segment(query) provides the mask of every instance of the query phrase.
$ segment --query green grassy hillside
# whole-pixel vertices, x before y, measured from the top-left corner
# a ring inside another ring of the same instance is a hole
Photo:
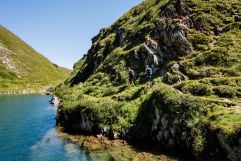
[[[0,92],[13,91],[19,91],[29,89],[35,90],[39,90],[47,87],[51,85],[55,85],[66,78],[69,74],[69,70],[59,67],[51,62],[46,58],[42,55],[37,52],[19,38],[2,26],[0,26]]]
[[[87,55],[75,64],[75,68],[68,79],[56,89],[56,94],[62,98],[57,117],[58,124],[70,130],[91,133],[98,133],[104,129],[111,136],[117,136],[137,140],[144,140],[156,142],[163,146],[183,148],[190,151],[199,160],[237,161],[241,159],[241,49],[241,0],[228,1],[212,0],[207,1],[201,0],[146,0],[125,14],[109,27],[101,30],[99,34],[92,39],[93,44]],[[151,87],[146,84],[145,71],[146,63],[154,69],[154,79]],[[128,85],[128,66],[136,71],[136,86]]]

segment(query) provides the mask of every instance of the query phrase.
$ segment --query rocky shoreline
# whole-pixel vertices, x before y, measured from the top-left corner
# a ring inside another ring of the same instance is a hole
[[[136,144],[132,144],[124,140],[119,139],[111,140],[108,138],[104,136],[100,135],[95,136],[93,135],[85,135],[87,136],[76,134],[70,134],[64,131],[64,129],[60,127],[56,127],[57,134],[61,137],[66,139],[74,143],[87,150],[92,154],[90,155],[95,155],[95,157],[103,159],[103,157],[108,157],[113,159],[117,161],[121,160],[124,161],[132,160],[137,161],[141,160],[144,161],[185,161],[183,160],[187,161],[190,160],[186,158],[182,155],[176,153],[176,151],[170,152],[163,151],[163,149],[157,147],[149,146],[139,146]]]
[[[150,103],[146,104],[149,106],[143,106],[139,116],[142,119],[135,123],[135,126],[129,129],[119,131],[115,131],[112,126],[107,124],[101,126],[93,117],[88,111],[77,111],[73,110],[69,111],[65,111],[60,107],[57,112],[56,124],[64,129],[68,132],[79,134],[92,135],[100,137],[105,137],[111,139],[122,139],[131,142],[138,142],[158,144],[156,147],[160,147],[168,149],[186,149],[186,153],[189,153],[189,156],[195,157],[195,160],[208,160],[206,156],[212,156],[216,160],[220,160],[221,157],[225,158],[231,161],[240,161],[241,147],[240,136],[240,132],[232,136],[229,136],[219,130],[215,130],[211,125],[206,125],[204,135],[207,139],[207,144],[204,145],[206,149],[201,155],[197,155],[194,150],[191,149],[196,141],[195,139],[199,139],[198,141],[203,140],[199,137],[194,137],[197,133],[199,129],[195,128],[190,128],[183,124],[178,126],[174,124],[172,119],[172,115],[167,115],[168,111],[163,111],[163,106],[162,98],[158,97],[158,94],[160,91],[152,93],[153,95],[148,102],[152,102],[152,106],[150,107]],[[198,103],[198,102],[195,98],[191,101]],[[182,102],[180,98],[178,102]],[[147,118],[152,118],[151,120]]]
[[[60,102],[60,99],[56,96],[52,96],[51,100],[49,101],[50,103],[51,104],[55,106],[56,107],[58,107]]]
[[[46,90],[30,90],[26,89],[28,90],[13,91],[4,91],[0,92],[0,95],[13,95],[24,94],[22,95],[29,94],[39,94],[43,95],[46,94]]]
[[[42,89],[37,89],[39,90],[31,89],[27,89],[12,91],[0,91],[0,95],[23,95],[34,94],[47,95],[51,95],[51,88],[44,88]]]

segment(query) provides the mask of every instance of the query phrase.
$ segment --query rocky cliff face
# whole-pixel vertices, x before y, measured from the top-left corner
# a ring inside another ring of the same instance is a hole
[[[141,140],[157,142],[163,146],[184,148],[188,150],[199,160],[240,160],[240,150],[241,104],[240,100],[241,94],[241,64],[240,60],[241,34],[241,23],[239,18],[241,14],[239,7],[241,3],[237,0],[231,2],[227,1],[221,2],[216,0],[210,1],[188,0],[147,0],[132,9],[115,22],[112,26],[101,30],[99,34],[91,40],[93,44],[87,55],[74,65],[74,70],[68,79],[56,89],[56,94],[60,96],[61,100],[56,122],[67,129],[90,133],[104,133],[114,138],[121,137],[133,140]],[[146,84],[145,65],[152,66],[154,73],[154,79],[151,87]],[[128,85],[128,74],[127,67],[131,67],[136,73],[136,86]]]

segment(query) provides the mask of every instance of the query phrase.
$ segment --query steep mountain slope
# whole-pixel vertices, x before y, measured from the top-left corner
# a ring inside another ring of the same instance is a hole
[[[13,91],[17,91],[30,89],[34,90],[41,89],[45,86],[52,84],[60,83],[60,81],[66,79],[70,72],[66,69],[59,67],[51,62],[43,56],[38,53],[28,45],[12,33],[6,29],[2,26],[0,26],[0,92]]]
[[[157,142],[162,146],[183,148],[189,150],[199,160],[214,160],[225,161],[229,160],[236,161],[241,160],[241,58],[241,0],[226,1],[212,0],[208,1],[196,0],[147,0],[129,11],[108,28],[102,29],[98,35],[92,39],[93,44],[87,55],[75,64],[74,70],[68,79],[56,89],[56,94],[62,98],[57,117],[57,123],[69,130],[74,130],[79,132],[94,133],[104,132],[113,137],[121,137],[134,140],[143,140]],[[145,64],[150,65],[154,70],[153,86],[147,86],[145,78]],[[128,75],[127,67],[133,68],[137,74],[136,86],[127,85]]]

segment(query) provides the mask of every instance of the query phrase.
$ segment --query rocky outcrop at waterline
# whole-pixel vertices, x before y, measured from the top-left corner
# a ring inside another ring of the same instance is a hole
[[[60,108],[58,111],[57,124],[62,127],[64,127],[67,131],[84,134],[101,135],[114,139],[123,139],[131,141],[149,142],[158,143],[163,147],[170,148],[180,148],[179,150],[186,148],[192,151],[193,155],[200,159],[207,160],[211,157],[215,160],[232,160],[236,161],[240,160],[239,152],[241,148],[240,139],[240,134],[228,136],[220,130],[214,127],[204,120],[198,120],[206,117],[204,116],[197,117],[191,115],[202,115],[203,109],[202,110],[204,100],[200,100],[196,98],[191,98],[184,95],[180,95],[174,91],[171,98],[166,92],[171,89],[166,89],[163,86],[162,90],[156,90],[152,95],[141,104],[140,110],[133,126],[129,129],[122,129],[119,131],[114,131],[112,125],[106,125],[101,127],[99,120],[95,118],[90,112],[70,111],[65,111]],[[205,150],[201,155],[197,153],[205,149]],[[205,102],[206,106],[212,102],[210,101]],[[226,106],[232,106],[232,103],[227,103]],[[188,106],[196,107],[195,111]],[[168,109],[170,105],[173,109]],[[169,97],[166,101],[165,97]]]
[[[52,96],[49,102],[51,104],[55,106],[56,107],[58,107],[60,102],[60,99],[56,96]]]
[[[185,158],[183,154],[179,154],[173,151],[166,151],[147,144],[140,146],[141,144],[137,145],[131,144],[125,141],[121,140],[109,140],[108,138],[104,137],[101,139],[98,137],[91,136],[87,136],[71,134],[64,132],[61,128],[57,128],[57,135],[70,141],[78,145],[82,148],[86,150],[89,156],[98,160],[117,160],[127,161],[131,160],[138,161],[140,160],[145,161],[189,161],[193,160],[190,158]]]
[[[239,110],[241,106],[240,102],[241,94],[240,47],[241,37],[240,25],[234,15],[241,14],[238,9],[241,2],[237,0],[231,2],[209,1],[194,1],[176,0],[164,1],[148,0],[135,7],[119,19],[111,26],[101,30],[99,34],[92,39],[92,47],[82,59],[75,64],[73,73],[64,83],[58,86],[55,92],[61,99],[56,122],[67,130],[96,135],[102,134],[114,138],[123,138],[128,140],[158,143],[158,145],[167,148],[173,147],[186,150],[193,154],[197,160],[204,160],[233,161],[240,160],[240,146],[241,116]],[[152,87],[146,85],[145,65],[149,65],[154,71]],[[136,74],[135,86],[128,85],[128,74],[127,67],[131,67]]]

